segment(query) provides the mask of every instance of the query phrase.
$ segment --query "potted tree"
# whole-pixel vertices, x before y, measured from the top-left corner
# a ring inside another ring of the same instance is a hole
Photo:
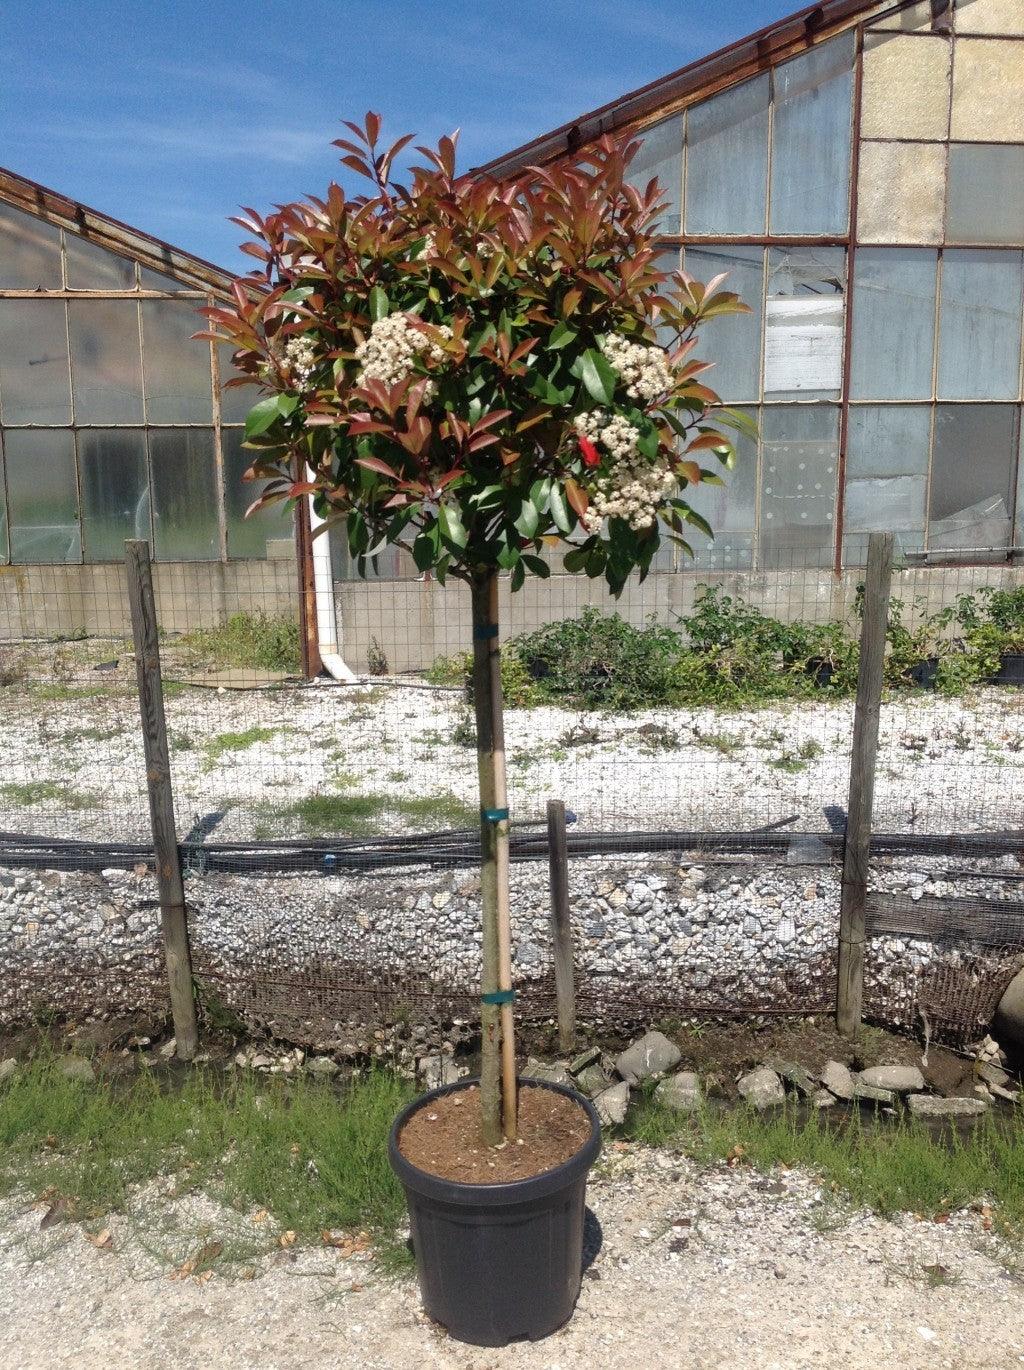
[[[351,198],[335,183],[324,196],[237,220],[254,238],[244,246],[260,268],[235,286],[233,306],[208,309],[212,339],[233,345],[235,367],[265,392],[247,416],[247,442],[257,452],[249,475],[266,483],[258,504],[311,497],[324,520],[345,527],[350,552],[361,572],[387,544],[404,548],[421,571],[461,585],[471,601],[482,862],[481,1076],[418,1098],[396,1121],[389,1154],[407,1194],[425,1308],[456,1337],[488,1346],[546,1334],[567,1320],[579,1291],[585,1178],[600,1146],[593,1106],[571,1090],[516,1077],[508,874],[509,830],[499,652],[499,582],[516,592],[530,576],[549,576],[548,545],[566,543],[565,570],[603,578],[617,596],[634,570],[646,576],[663,535],[685,548],[688,526],[712,532],[684,498],[688,485],[722,478],[700,460],[731,467],[734,452],[722,426],[742,427],[743,417],[721,408],[692,352],[700,323],[743,307],[733,294],[662,268],[651,225],[664,208],[656,180],[640,191],[624,179],[638,142],[604,140],[574,161],[501,183],[484,174],[456,175],[454,137],[419,151],[425,159],[406,187],[393,181],[394,161],[410,139],[379,148],[380,118],[372,112],[339,143],[344,165],[372,183],[368,194]]]

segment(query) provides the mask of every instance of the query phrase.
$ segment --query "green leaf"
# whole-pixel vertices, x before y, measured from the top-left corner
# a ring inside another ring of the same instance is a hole
[[[285,393],[277,395],[276,400],[278,411],[282,417],[287,417],[291,415],[298,406],[299,402],[298,396]]]
[[[512,569],[512,573],[510,579],[510,589],[514,592],[522,588],[526,577],[526,568],[523,561],[519,560]]]
[[[283,302],[296,303],[304,301],[315,293],[315,287],[311,286],[295,287],[287,291],[280,297]]]
[[[580,377],[586,389],[595,400],[607,405],[612,404],[617,377],[615,372],[601,353],[594,349],[589,349],[581,356]]]
[[[547,346],[548,350],[560,349],[576,341],[579,335],[577,331],[564,322],[559,322],[553,329],[548,339]]]
[[[413,542],[412,553],[415,564],[420,571],[425,571],[431,568],[435,560],[436,554],[436,525],[433,525],[431,531],[420,533]]]
[[[369,305],[371,319],[375,322],[387,317],[390,311],[390,302],[386,292],[380,285],[376,285],[370,290]]]
[[[567,552],[563,560],[563,565],[566,572],[575,574],[583,570],[589,560],[589,549],[585,547],[577,547]]]
[[[523,537],[532,539],[536,534],[540,519],[538,509],[530,499],[525,499],[522,503],[520,512],[515,521],[515,528]]]
[[[542,559],[538,557],[524,553],[522,557],[522,562],[527,569],[533,574],[542,579],[548,578],[551,573],[550,565]]]
[[[280,416],[278,401],[279,397],[275,395],[261,400],[249,411],[245,424],[245,434],[247,439],[261,435],[273,426]]]
[[[438,516],[441,534],[459,549],[464,549],[468,540],[468,534],[462,522],[458,509],[453,505],[442,504],[439,509]]]
[[[549,494],[548,503],[551,516],[557,528],[563,533],[568,533],[571,529],[571,524],[562,489],[557,483],[552,483]]]

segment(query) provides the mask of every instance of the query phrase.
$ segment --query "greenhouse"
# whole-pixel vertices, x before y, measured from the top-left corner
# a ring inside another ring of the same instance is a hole
[[[495,160],[496,174],[571,154],[605,131],[634,131],[644,140],[633,174],[638,185],[657,174],[669,194],[661,226],[666,265],[681,264],[701,281],[725,272],[751,313],[717,321],[702,334],[701,353],[717,364],[709,383],[757,421],[759,440],[743,439],[735,472],[722,488],[701,487],[696,504],[719,534],[713,543],[698,534],[695,561],[666,552],[661,572],[796,570],[832,574],[862,564],[869,531],[893,528],[905,553],[922,559],[1012,563],[1021,537],[1022,306],[1024,302],[1024,7],[1016,0],[943,0],[883,5],[834,0],[802,12]],[[30,566],[98,567],[120,559],[125,537],[146,537],[158,564],[215,567],[219,592],[236,597],[243,568],[259,560],[286,597],[296,586],[291,518],[270,512],[248,520],[242,423],[252,391],[223,388],[227,358],[191,335],[204,325],[196,310],[227,292],[231,275],[6,171],[0,175],[0,562]],[[417,571],[387,556],[378,570],[383,579],[413,579]],[[335,579],[353,579],[337,537],[332,548]]]

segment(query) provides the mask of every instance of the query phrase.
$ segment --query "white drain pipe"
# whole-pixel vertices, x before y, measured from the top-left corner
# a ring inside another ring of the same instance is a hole
[[[339,645],[329,534],[325,532],[312,537],[312,554],[318,639],[320,656],[324,668],[333,679],[346,683],[358,683],[356,676],[343,660]],[[310,533],[315,535],[324,522],[313,507],[313,498],[309,496]]]

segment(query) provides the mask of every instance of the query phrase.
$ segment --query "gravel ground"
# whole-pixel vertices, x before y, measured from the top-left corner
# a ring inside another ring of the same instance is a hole
[[[588,1196],[603,1231],[603,1245],[585,1280],[577,1312],[567,1329],[543,1342],[487,1352],[455,1343],[424,1319],[412,1281],[384,1282],[364,1257],[278,1247],[232,1277],[168,1279],[168,1259],[179,1262],[217,1232],[228,1254],[241,1252],[257,1225],[235,1216],[233,1235],[225,1235],[226,1216],[202,1200],[174,1201],[160,1215],[110,1220],[111,1246],[96,1248],[78,1228],[39,1229],[39,1209],[0,1206],[0,1368],[8,1370],[313,1370],[358,1367],[362,1370],[617,1370],[642,1364],[652,1370],[800,1370],[804,1367],[996,1370],[1024,1364],[1020,1340],[1024,1285],[981,1212],[954,1213],[945,1224],[842,1212],[805,1174],[697,1167],[671,1154],[617,1144],[603,1159]],[[263,1248],[276,1245],[263,1229]]]
[[[506,728],[511,806],[517,821],[538,819],[548,797],[562,797],[579,816],[581,829],[642,828],[746,829],[791,819],[791,829],[826,830],[847,804],[853,702],[807,701],[754,710],[672,709],[618,716],[549,708],[508,711]],[[167,696],[167,715],[178,820],[183,833],[195,821],[221,840],[302,836],[301,822],[283,811],[307,795],[344,793],[374,796],[383,804],[372,823],[382,831],[419,831],[452,826],[451,816],[402,813],[403,802],[452,796],[472,808],[477,804],[475,752],[466,743],[467,706],[459,693],[383,682],[367,687],[237,690],[190,689]],[[135,698],[122,680],[122,694],[40,700],[28,692],[5,691],[0,727],[4,772],[0,789],[0,828],[22,832],[144,841],[148,832]],[[879,830],[931,832],[996,829],[1017,824],[1024,759],[1024,692],[991,687],[959,700],[919,692],[895,694],[883,704],[874,812]]]

